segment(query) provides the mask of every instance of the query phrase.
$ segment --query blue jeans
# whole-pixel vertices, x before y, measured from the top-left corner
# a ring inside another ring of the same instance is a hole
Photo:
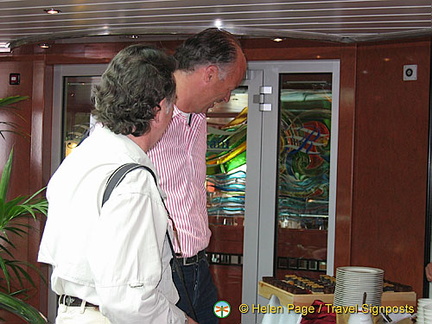
[[[181,266],[190,299],[195,311],[196,319],[190,308],[184,285],[180,278],[175,270],[175,267],[172,267],[173,271],[173,280],[177,288],[180,298],[177,306],[185,312],[189,316],[194,319],[200,324],[214,324],[218,323],[218,319],[215,315],[213,309],[214,304],[217,302],[217,289],[213,282],[211,274],[209,270],[209,265],[206,259],[201,259],[200,261],[191,265]]]

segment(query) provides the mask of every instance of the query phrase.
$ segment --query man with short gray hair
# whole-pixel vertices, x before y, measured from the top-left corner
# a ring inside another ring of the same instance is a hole
[[[181,275],[174,270],[173,277],[180,296],[179,307],[201,324],[210,324],[219,322],[212,309],[217,299],[217,290],[213,282],[206,257],[205,250],[208,246],[211,234],[208,224],[208,218],[206,206],[206,165],[207,133],[206,112],[217,103],[229,101],[231,93],[243,80],[246,69],[246,59],[238,41],[231,33],[211,27],[187,39],[177,50],[174,55],[178,62],[178,67],[174,74],[177,88],[177,98],[172,120],[162,140],[148,153],[160,174],[161,186],[167,194],[167,207],[173,220],[176,233],[175,248],[181,265]]]

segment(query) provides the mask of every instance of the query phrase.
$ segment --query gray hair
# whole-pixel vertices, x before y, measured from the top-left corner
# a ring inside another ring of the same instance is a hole
[[[186,71],[194,71],[196,67],[213,64],[217,66],[220,72],[221,79],[225,78],[229,69],[236,60],[237,59],[238,51],[241,47],[239,42],[234,35],[226,31],[215,28],[209,28],[187,39],[176,51],[174,56],[178,62],[178,69]]]
[[[102,76],[100,84],[93,87],[92,92],[92,99],[96,108],[91,112],[99,122],[117,134],[140,136],[150,130],[150,122],[161,108],[159,104],[163,99],[167,100],[169,110],[175,99],[175,82],[173,74],[177,66],[174,58],[157,49],[147,45],[137,44],[123,49],[115,56]]]

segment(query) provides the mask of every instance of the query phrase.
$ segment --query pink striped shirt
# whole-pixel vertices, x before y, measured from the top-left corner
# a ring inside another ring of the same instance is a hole
[[[205,187],[206,169],[205,157],[207,146],[207,126],[205,114],[186,114],[174,107],[172,120],[161,140],[147,153],[157,169],[160,179],[160,185],[167,195],[166,203],[177,232],[178,240],[174,240],[176,252],[181,253],[183,257],[191,257],[208,246],[211,233],[209,229],[206,202],[206,191]]]

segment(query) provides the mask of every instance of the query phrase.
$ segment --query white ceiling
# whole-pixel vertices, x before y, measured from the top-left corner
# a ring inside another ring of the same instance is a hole
[[[432,23],[432,0],[293,0],[289,1],[277,0],[131,0],[124,1],[91,0],[0,0],[0,44],[9,44],[12,48],[20,45],[65,39],[76,39],[82,37],[108,35],[118,37],[126,35],[139,35],[143,38],[155,37],[175,39],[217,25],[235,34],[247,37],[285,37],[350,42],[411,36],[431,35]],[[43,11],[51,8],[61,9],[61,14],[49,15]]]

